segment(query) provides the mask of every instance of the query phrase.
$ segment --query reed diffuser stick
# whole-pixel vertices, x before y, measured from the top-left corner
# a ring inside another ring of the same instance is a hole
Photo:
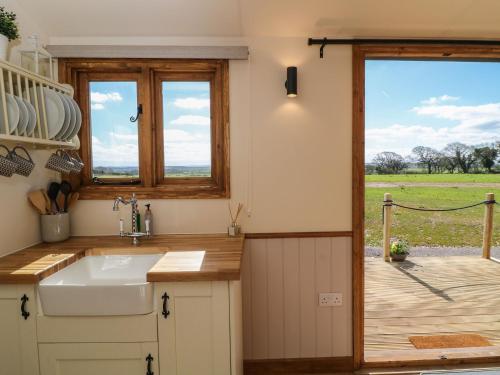
[[[231,204],[229,203],[228,205],[231,218],[231,222],[233,226],[236,225],[238,218],[242,210],[243,206],[243,204],[242,203],[238,203],[236,214],[237,215],[233,216],[233,212],[231,208]]]

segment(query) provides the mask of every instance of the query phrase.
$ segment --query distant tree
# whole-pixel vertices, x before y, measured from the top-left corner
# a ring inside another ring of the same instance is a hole
[[[440,164],[448,173],[453,174],[457,170],[458,166],[455,159],[446,155],[443,154],[443,155],[440,161]]]
[[[499,149],[494,146],[490,147],[485,145],[484,147],[474,148],[474,155],[481,165],[483,167],[489,172],[487,173],[492,173],[492,169],[499,154]]]
[[[408,167],[408,165],[402,156],[396,153],[392,152],[381,152],[375,156],[373,160],[377,173],[382,174],[399,174]]]
[[[443,151],[450,160],[450,163],[455,165],[457,167],[464,173],[468,173],[471,169],[476,161],[476,158],[474,154],[474,148],[470,146],[457,142],[447,145]]]
[[[433,169],[435,173],[443,173],[448,170],[447,169],[447,157],[441,152],[437,151],[436,155],[436,159],[434,164]]]
[[[376,166],[371,164],[366,164],[365,167],[365,174],[368,175],[372,175],[376,173]]]
[[[416,146],[412,151],[418,163],[427,169],[427,174],[431,174],[433,170],[436,170],[437,168],[440,157],[440,155],[438,151],[432,148],[423,146]]]

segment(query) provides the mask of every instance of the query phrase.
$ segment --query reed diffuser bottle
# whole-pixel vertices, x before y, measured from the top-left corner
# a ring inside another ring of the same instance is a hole
[[[237,236],[241,233],[241,229],[240,225],[238,225],[237,221],[243,207],[243,203],[238,203],[236,214],[233,217],[233,213],[231,208],[231,204],[229,202],[229,211],[231,219],[231,224],[228,228],[228,235],[231,236]]]

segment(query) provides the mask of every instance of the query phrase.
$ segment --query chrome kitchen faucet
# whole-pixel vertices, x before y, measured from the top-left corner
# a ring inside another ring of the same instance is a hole
[[[124,232],[122,224],[120,226],[120,237],[129,237],[133,238],[133,245],[139,245],[139,237],[150,236],[149,223],[146,223],[147,232],[139,232],[137,223],[138,205],[138,201],[134,192],[129,200],[126,200],[120,196],[116,197],[114,201],[113,207],[113,211],[119,211],[120,203],[124,205],[130,204],[132,209],[132,216],[131,220],[132,224],[132,232]]]

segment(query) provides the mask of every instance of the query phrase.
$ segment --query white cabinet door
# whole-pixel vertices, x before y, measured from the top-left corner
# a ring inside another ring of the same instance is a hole
[[[36,302],[33,285],[0,285],[0,375],[34,375],[38,374],[38,355],[36,339]],[[25,316],[22,315],[22,306],[25,312]]]
[[[99,343],[43,344],[39,344],[40,364],[40,369],[41,375],[87,375],[91,374],[120,375],[136,375],[159,374],[158,369],[157,342],[152,343]],[[150,358],[150,368],[148,368],[148,358]]]
[[[158,308],[159,359],[162,375],[229,375],[231,371],[230,356],[229,286],[227,281],[218,281],[216,282],[198,282],[156,283],[155,288],[156,301]],[[163,312],[164,303],[166,308]]]

